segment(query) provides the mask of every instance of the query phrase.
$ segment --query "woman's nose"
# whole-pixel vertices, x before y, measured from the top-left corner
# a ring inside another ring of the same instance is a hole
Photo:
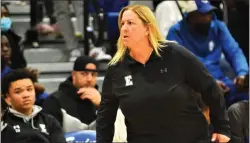
[[[9,48],[7,46],[3,46],[2,48],[2,52],[8,52]]]
[[[127,24],[124,24],[121,29],[123,31],[127,31],[128,27]]]

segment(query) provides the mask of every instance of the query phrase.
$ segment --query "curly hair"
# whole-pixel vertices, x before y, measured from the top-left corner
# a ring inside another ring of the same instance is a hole
[[[6,97],[7,94],[9,90],[11,83],[16,81],[18,80],[25,79],[29,79],[34,83],[36,82],[36,78],[35,75],[25,69],[16,69],[14,70],[13,70],[7,74],[3,77],[2,76],[1,83],[1,92],[4,97]]]

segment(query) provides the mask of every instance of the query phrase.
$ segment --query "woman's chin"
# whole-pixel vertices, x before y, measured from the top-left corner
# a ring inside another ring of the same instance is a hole
[[[126,47],[128,47],[128,42],[123,42],[123,45]]]

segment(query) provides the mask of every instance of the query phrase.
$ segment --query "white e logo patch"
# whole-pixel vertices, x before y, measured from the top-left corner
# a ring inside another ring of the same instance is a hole
[[[46,131],[46,126],[43,124],[39,124],[40,128],[41,128],[41,132],[48,134],[47,129]]]
[[[209,49],[211,53],[214,49],[215,45],[213,41],[210,41],[209,44]]]
[[[131,74],[130,76],[129,74],[128,76],[123,77],[125,78],[126,85],[124,86],[129,86],[133,85],[132,78]]]

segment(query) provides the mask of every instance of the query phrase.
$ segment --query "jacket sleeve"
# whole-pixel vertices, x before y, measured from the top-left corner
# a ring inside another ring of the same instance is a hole
[[[55,97],[52,96],[54,95],[50,95],[50,96],[46,98],[43,102],[42,107],[44,112],[53,116],[57,119],[57,122],[58,120],[61,125],[62,125],[62,117],[63,119],[62,113],[60,108],[60,104],[59,103]]]
[[[105,77],[103,84],[102,93],[101,103],[100,104],[97,115],[97,124],[96,128],[97,136],[97,140],[96,138],[97,143],[112,143],[114,134],[114,125],[117,113],[119,102],[118,104],[118,100],[115,96],[113,92],[113,84],[112,80],[113,80],[112,68],[110,66],[107,73],[107,74]]]
[[[181,65],[184,67],[183,71],[185,75],[185,78],[189,86],[193,89],[201,94],[202,101],[210,108],[210,116],[211,122],[214,128],[214,132],[219,133],[225,135],[229,137],[231,136],[230,131],[228,113],[227,115],[225,100],[223,94],[221,90],[218,86],[216,82],[213,78],[209,73],[203,64],[190,52],[183,47],[180,46],[178,49],[181,55],[180,62],[181,60]]]
[[[237,76],[246,75],[248,72],[248,65],[246,59],[246,58],[243,53],[239,45],[232,36],[227,27],[223,22],[219,22],[218,20],[219,31],[220,35],[220,39],[222,43],[222,46],[223,52],[227,60],[233,68]]]
[[[48,122],[47,123],[49,124],[49,128],[51,139],[51,143],[67,143],[65,138],[64,133],[60,124],[53,116],[49,115],[47,115],[48,120],[47,120]]]

